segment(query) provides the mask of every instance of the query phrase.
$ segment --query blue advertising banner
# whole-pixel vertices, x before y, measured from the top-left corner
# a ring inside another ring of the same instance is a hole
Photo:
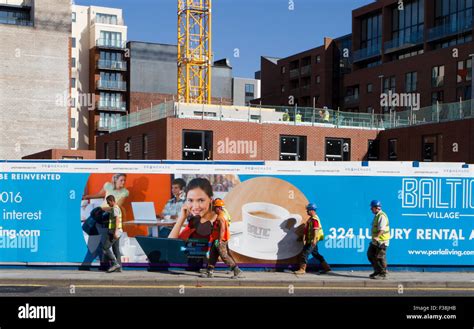
[[[193,216],[213,220],[212,200],[223,199],[230,224],[229,248],[237,263],[255,266],[284,266],[298,264],[303,245],[302,238],[308,218],[305,208],[309,202],[316,203],[325,238],[319,242],[319,250],[331,265],[368,265],[366,253],[372,238],[371,226],[374,217],[369,206],[371,200],[380,200],[389,220],[391,238],[387,254],[388,263],[392,265],[421,266],[474,266],[474,177],[472,167],[460,164],[448,164],[376,163],[372,164],[350,163],[335,164],[302,162],[297,165],[271,162],[258,164],[234,163],[219,164],[124,162],[5,162],[0,164],[0,264],[80,264],[97,262],[102,253],[101,247],[107,232],[107,223],[103,225],[97,221],[97,211],[108,216],[111,210],[104,198],[113,194],[122,212],[123,232],[119,243],[124,264],[141,264],[160,263],[176,266],[193,253],[176,240],[199,239],[206,242],[210,237],[212,225],[203,220],[195,222]],[[96,233],[83,230],[84,223],[93,222]],[[199,249],[200,254],[205,255],[205,242]],[[203,204],[196,206],[193,202],[194,196]]]

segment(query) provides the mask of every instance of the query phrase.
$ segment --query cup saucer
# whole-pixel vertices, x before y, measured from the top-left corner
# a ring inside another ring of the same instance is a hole
[[[298,255],[302,251],[303,247],[301,241],[297,241],[298,237],[294,231],[289,232],[284,239],[284,241],[276,242],[276,250],[272,251],[264,252],[253,250],[251,245],[246,244],[243,240],[243,234],[244,224],[241,222],[232,222],[230,226],[231,237],[229,243],[229,249],[241,255],[262,260],[282,260],[291,258]]]

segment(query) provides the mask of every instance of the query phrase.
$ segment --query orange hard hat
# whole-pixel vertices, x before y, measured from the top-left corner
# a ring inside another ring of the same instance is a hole
[[[219,199],[215,199],[213,204],[215,208],[216,207],[224,207],[225,205],[223,200],[218,198]]]

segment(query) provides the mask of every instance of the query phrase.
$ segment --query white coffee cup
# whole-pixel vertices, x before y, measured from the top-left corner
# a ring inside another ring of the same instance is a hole
[[[255,202],[243,205],[242,210],[243,231],[241,243],[246,245],[254,250],[258,252],[269,253],[277,252],[279,247],[278,245],[285,237],[289,232],[289,228],[285,228],[288,219],[292,218],[296,220],[295,226],[298,226],[302,220],[301,216],[297,214],[292,214],[286,209],[277,205],[263,202]]]

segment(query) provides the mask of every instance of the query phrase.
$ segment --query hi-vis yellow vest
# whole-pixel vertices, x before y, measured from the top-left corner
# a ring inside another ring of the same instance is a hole
[[[316,240],[320,241],[324,240],[324,234],[323,229],[319,218],[316,214],[314,217],[310,217],[310,218],[308,221],[308,226],[306,234],[306,239],[307,243],[313,241],[314,233],[314,227],[312,222],[311,219],[315,219],[318,223],[319,228],[318,233],[318,239]]]
[[[382,211],[378,211],[380,212],[375,215],[372,226],[372,238],[375,238],[379,230],[378,227],[379,220],[381,216],[385,216],[387,219],[387,224],[386,231],[384,231],[384,233],[379,236],[379,240],[383,242],[384,241],[388,241],[390,238],[390,230],[388,216]]]

